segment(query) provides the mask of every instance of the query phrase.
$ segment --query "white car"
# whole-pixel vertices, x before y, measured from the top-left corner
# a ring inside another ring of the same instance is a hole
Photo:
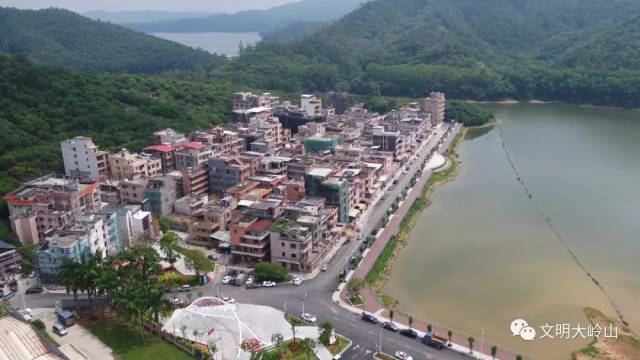
[[[25,320],[30,322],[33,318],[32,314],[30,309],[25,309],[27,310],[19,310],[18,312]]]
[[[328,264],[324,264],[323,266],[322,264],[321,271],[322,271],[324,272],[328,270]]]
[[[249,285],[250,285],[254,283],[254,279],[251,277],[250,277],[246,280],[246,284]]]
[[[171,298],[171,303],[174,305],[182,305],[183,300],[179,298],[173,298],[172,300]]]
[[[229,284],[232,280],[233,278],[230,276],[225,276],[222,281],[223,284]]]
[[[272,281],[263,281],[262,286],[265,287],[275,287],[276,285],[276,283]]]
[[[301,284],[303,280],[300,278],[298,277],[294,277],[292,281],[293,285],[296,285],[297,286]]]
[[[411,356],[405,352],[401,351],[396,351],[395,354],[394,358],[398,360],[413,360],[412,356]]]
[[[228,297],[223,297],[222,299],[225,303],[230,304],[236,304],[236,300],[234,298]]]
[[[301,316],[302,320],[309,323],[314,324],[316,323],[317,319],[315,316],[309,313],[303,313]]]

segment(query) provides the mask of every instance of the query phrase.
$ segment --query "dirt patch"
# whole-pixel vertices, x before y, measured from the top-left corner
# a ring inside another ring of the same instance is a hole
[[[587,307],[583,311],[592,325],[599,325],[602,329],[607,328],[611,325],[618,328],[618,339],[599,337],[586,347],[573,353],[571,357],[575,360],[633,360],[640,359],[640,338],[629,328],[623,325],[619,322],[606,317],[602,312],[596,309]]]

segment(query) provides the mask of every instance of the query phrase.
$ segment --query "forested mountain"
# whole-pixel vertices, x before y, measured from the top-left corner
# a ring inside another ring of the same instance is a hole
[[[295,22],[269,32],[264,32],[260,33],[263,41],[287,41],[303,37],[307,35],[311,34],[328,25],[330,23],[324,22]]]
[[[120,74],[86,74],[43,65],[34,65],[25,58],[0,56],[0,194],[6,193],[23,181],[52,171],[61,172],[63,167],[58,141],[78,135],[91,136],[101,148],[114,151],[124,147],[137,151],[151,142],[152,132],[167,127],[186,132],[196,129],[208,128],[227,119],[233,90],[228,84],[215,85],[169,80],[160,77]],[[0,217],[7,214],[2,213],[6,208],[0,199]]]
[[[176,43],[133,31],[117,25],[91,20],[69,11],[58,9],[50,9],[34,11],[9,8],[0,8],[0,54],[23,54],[34,60],[45,63],[83,70],[115,72],[155,73],[179,69],[211,68],[225,61],[225,57],[220,57]]]
[[[634,0],[377,0],[365,4],[355,11],[313,34],[286,44],[266,42],[243,52],[242,56],[214,71],[217,75],[241,83],[263,88],[283,88],[288,91],[341,89],[359,93],[381,93],[385,95],[420,96],[428,89],[442,90],[457,98],[494,100],[505,98],[553,100],[604,105],[640,106],[640,74],[636,62],[640,44],[637,40],[640,11],[640,2]]]
[[[255,32],[268,33],[294,23],[319,22],[327,22],[336,20],[355,9],[361,4],[369,0],[302,0],[302,1],[286,4],[265,10],[258,10],[244,11],[232,14],[217,14],[202,18],[149,23],[133,23],[124,25],[132,29],[149,33],[159,32]]]

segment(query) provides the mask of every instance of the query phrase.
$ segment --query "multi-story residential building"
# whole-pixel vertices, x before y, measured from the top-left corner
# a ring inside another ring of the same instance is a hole
[[[252,174],[250,165],[242,161],[239,157],[232,156],[230,157],[217,157],[209,159],[208,163],[209,173],[209,181],[211,192],[223,193],[226,189],[243,182]]]
[[[74,225],[69,228],[72,229],[79,229],[86,230],[88,234],[90,250],[92,254],[100,253],[103,258],[107,255],[108,243],[107,233],[105,232],[106,226],[105,228],[104,218],[98,214],[77,215]]]
[[[255,217],[245,217],[229,225],[230,233],[232,261],[237,264],[243,264],[252,266],[260,262],[270,261],[270,227],[273,221],[264,219],[259,219]]]
[[[126,179],[118,182],[118,187],[122,204],[129,204],[138,203],[142,202],[145,198],[145,190],[149,182],[149,179],[141,179],[130,180]]]
[[[66,260],[80,262],[84,258],[91,255],[90,236],[89,232],[85,229],[74,229],[72,230],[54,230],[47,235],[42,246],[37,252],[36,256],[40,281],[44,283],[57,283],[59,279],[58,276],[62,265]]]
[[[104,223],[104,231],[107,244],[106,251],[107,255],[112,256],[118,255],[120,253],[125,249],[131,246],[133,238],[132,229],[132,215],[130,209],[125,206],[120,207],[103,207],[98,214],[103,217]]]
[[[148,200],[150,211],[156,216],[167,214],[173,212],[173,207],[178,195],[176,177],[172,176],[156,176],[148,179],[148,183],[146,188],[144,191],[144,198]]]
[[[66,176],[77,178],[83,181],[96,182],[100,177],[100,175],[107,175],[107,166],[105,163],[105,157],[108,157],[108,153],[99,150],[90,137],[79,136],[61,142],[61,148],[65,172]]]
[[[124,179],[133,180],[162,174],[162,163],[161,159],[152,157],[150,154],[139,154],[131,153],[126,149],[122,149],[121,151],[110,156],[110,166],[111,176],[113,179],[124,180]]]
[[[152,157],[161,159],[162,174],[166,174],[176,169],[175,160],[175,155],[176,149],[170,145],[166,144],[156,144],[144,148],[144,152],[150,154]]]
[[[404,145],[404,136],[400,132],[394,131],[385,131],[382,126],[378,126],[373,128],[373,138],[374,146],[378,147],[379,150],[384,151],[393,152],[396,154],[400,154],[405,150]]]
[[[315,153],[325,151],[334,151],[338,143],[338,137],[330,137],[312,136],[304,138],[303,142],[304,144],[305,152],[310,153]]]
[[[155,240],[156,232],[155,225],[153,219],[152,213],[148,211],[144,211],[140,205],[127,205],[127,207],[131,212],[131,245],[133,245]]]
[[[24,184],[16,190],[3,196],[9,208],[9,217],[13,230],[23,244],[35,244],[39,242],[46,231],[67,225],[72,224],[76,215],[91,212],[99,211],[101,202],[100,191],[98,182],[91,184],[80,184],[77,179],[62,178],[51,175],[47,175],[28,182]]]
[[[233,110],[246,110],[251,108],[262,107],[269,108],[278,103],[278,97],[273,96],[269,93],[264,93],[260,95],[255,95],[250,92],[238,92],[233,95]]]
[[[210,191],[209,172],[207,167],[202,167],[198,168],[188,168],[181,171],[181,179],[178,180],[178,187],[181,188],[181,194],[185,196],[194,196],[207,195]]]
[[[305,173],[305,192],[307,196],[322,197],[326,198],[326,204],[337,207],[339,212],[339,221],[343,223],[349,223],[350,196],[349,181],[345,179],[341,179],[331,175],[334,173],[333,169],[325,168],[314,168]]]
[[[5,279],[10,271],[12,272],[18,269],[18,267],[21,263],[22,257],[18,252],[15,246],[0,240],[0,281]]]
[[[290,271],[299,272],[297,271],[308,272],[312,271],[311,265],[309,261],[312,250],[312,235],[310,230],[296,222],[285,218],[281,218],[274,222],[270,228],[270,242],[271,262],[280,264]]]
[[[215,204],[208,204],[204,206],[200,215],[196,217],[196,221],[192,222],[189,226],[189,235],[188,240],[191,244],[209,247],[217,247],[219,244],[219,239],[213,236],[216,232],[225,230],[228,222],[232,219],[232,211],[236,203],[235,199],[229,198],[225,198]]]
[[[209,197],[206,195],[199,195],[197,196],[185,196],[176,200],[174,204],[174,208],[176,213],[192,216],[197,216],[201,214],[204,208],[209,202]]]
[[[180,144],[188,141],[184,134],[176,132],[176,131],[170,128],[169,128],[154,132],[153,137],[154,135],[154,144],[159,145],[168,145],[174,148]]]
[[[190,168],[198,169],[198,168],[206,166],[208,159],[212,157],[214,153],[211,145],[206,145],[200,142],[193,141],[184,143],[175,151],[175,164],[177,170],[180,171]]]
[[[322,107],[322,103],[321,99],[309,94],[302,94],[301,97],[301,107],[308,116],[319,116],[323,115]]]
[[[119,180],[105,180],[100,183],[99,187],[100,191],[101,197],[101,202],[109,204],[109,206],[117,206],[122,204],[122,199],[120,193]]]
[[[445,111],[446,101],[444,93],[436,92],[431,92],[429,97],[425,98],[422,105],[424,112],[430,115],[431,120],[434,124],[443,123],[445,116]]]

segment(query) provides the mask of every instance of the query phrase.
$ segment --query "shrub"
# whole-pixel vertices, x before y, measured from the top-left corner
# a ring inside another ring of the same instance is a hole
[[[32,321],[32,325],[36,328],[42,331],[45,330],[46,326],[45,325],[41,320],[37,319]]]
[[[266,262],[257,263],[254,269],[254,275],[257,281],[270,281],[281,282],[288,281],[289,277],[287,269],[278,264]]]

